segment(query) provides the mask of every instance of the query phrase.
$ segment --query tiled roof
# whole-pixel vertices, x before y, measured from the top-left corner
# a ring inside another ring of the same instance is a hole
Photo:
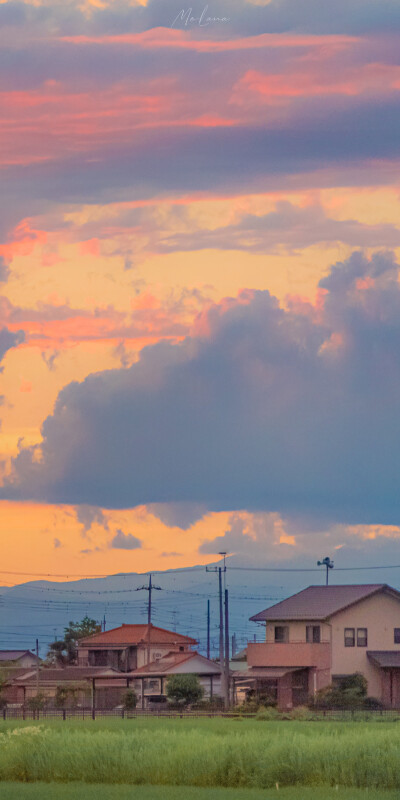
[[[36,675],[36,671],[33,673],[31,668],[26,668],[28,667],[23,668],[19,667],[20,668],[15,668],[8,670],[5,677],[5,681],[6,685],[12,685],[15,680],[19,677],[33,674]]]
[[[21,658],[26,655],[32,656],[31,657],[36,660],[37,657],[31,651],[27,650],[0,650],[0,662],[9,661],[15,661]]]
[[[301,668],[295,667],[254,667],[256,668],[251,668],[245,671],[234,671],[233,675],[237,683],[250,681],[249,679],[259,678],[270,679],[276,679],[284,676],[284,675],[298,671]]]
[[[108,672],[115,672],[116,678],[121,674],[117,671],[107,667],[78,667],[73,666],[62,668],[44,668],[39,671],[39,683],[53,682],[61,684],[71,681],[75,682],[92,677],[97,677]],[[36,681],[36,669],[26,669],[15,680],[19,683],[23,684]]]
[[[367,651],[367,655],[370,660],[378,666],[382,668],[400,668],[400,650],[396,651]]]
[[[342,610],[376,593],[385,591],[395,596],[400,600],[400,593],[385,584],[373,584],[369,585],[311,586],[251,617],[251,621],[306,620],[322,620],[328,618]]]
[[[247,647],[238,652],[233,656],[232,655],[231,661],[242,661],[247,660]]]
[[[129,673],[129,676],[133,677],[146,675],[150,673],[160,675],[168,673],[176,667],[195,658],[202,661],[209,667],[210,663],[215,669],[215,673],[220,673],[220,668],[219,664],[212,662],[200,654],[196,650],[184,653],[168,653],[167,655]]]
[[[124,646],[150,642],[152,644],[181,644],[192,645],[197,644],[196,640],[178,633],[157,627],[158,626],[150,625],[150,639],[149,636],[149,626],[146,624],[124,624],[119,627],[105,632],[95,634],[87,638],[80,641],[80,646],[116,644],[120,644]]]

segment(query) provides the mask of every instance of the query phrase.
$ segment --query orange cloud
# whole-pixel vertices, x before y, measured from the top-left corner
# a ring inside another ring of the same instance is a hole
[[[31,220],[24,218],[14,230],[10,241],[0,245],[0,254],[5,260],[10,261],[17,256],[26,256],[31,255],[36,245],[39,244],[44,245],[47,240],[47,235],[45,231],[31,228]]]
[[[19,391],[22,393],[31,393],[33,388],[32,383],[29,381],[23,379],[21,383]]]
[[[82,45],[88,44],[101,45],[133,45],[146,49],[172,48],[193,50],[201,52],[221,52],[265,48],[290,48],[329,47],[340,48],[352,45],[361,40],[357,37],[338,35],[298,35],[276,34],[264,34],[229,40],[212,40],[191,38],[186,31],[162,28],[153,28],[150,30],[140,33],[97,36],[77,35],[60,37],[61,41]]]
[[[288,98],[336,95],[354,96],[366,91],[371,92],[386,92],[400,88],[400,67],[382,64],[368,64],[361,67],[354,65],[343,69],[340,64],[334,63],[323,64],[312,62],[308,63],[304,60],[307,70],[297,68],[300,65],[296,61],[296,72],[281,74],[268,74],[255,70],[248,70],[234,87],[233,101],[240,104],[246,101],[249,91],[266,101],[277,103],[284,103]]]

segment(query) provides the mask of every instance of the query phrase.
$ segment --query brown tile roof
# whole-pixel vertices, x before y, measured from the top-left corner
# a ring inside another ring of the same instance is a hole
[[[296,667],[256,667],[243,671],[234,671],[233,674],[236,683],[247,682],[251,679],[257,678],[272,679],[280,678],[287,674],[295,672],[302,668]]]
[[[367,651],[367,655],[370,660],[378,666],[382,668],[400,668],[400,650],[396,651]]]
[[[10,668],[12,669],[7,668],[6,675],[4,676],[6,685],[10,685],[18,678],[24,675],[31,674],[33,668],[26,668],[28,667],[23,668],[19,667],[20,668]],[[35,674],[36,676],[36,671]]]
[[[124,624],[119,627],[105,632],[98,633],[80,641],[80,646],[99,645],[111,645],[120,644],[124,646],[142,643],[147,643],[149,640],[148,636],[149,628],[148,624]],[[166,644],[170,645],[177,644],[196,645],[197,641],[187,636],[151,625],[150,628],[150,642],[153,644]]]
[[[131,677],[144,676],[150,673],[160,675],[169,673],[173,668],[191,660],[195,658],[199,659],[208,665],[212,664],[217,674],[221,672],[219,664],[212,662],[200,654],[196,650],[184,653],[176,653],[172,652],[161,658],[133,671],[127,674]]]
[[[372,584],[370,585],[311,586],[251,617],[251,621],[308,620],[322,620],[328,618],[342,610],[376,593],[385,591],[400,599],[400,593],[386,584]]]
[[[105,673],[112,670],[117,678],[121,674],[117,671],[106,667],[78,667],[73,666],[62,668],[44,668],[39,671],[39,683],[58,683],[62,684],[70,681],[74,682],[87,679],[87,678],[100,676]],[[24,670],[15,680],[18,684],[33,683],[36,681],[36,669],[29,668]]]

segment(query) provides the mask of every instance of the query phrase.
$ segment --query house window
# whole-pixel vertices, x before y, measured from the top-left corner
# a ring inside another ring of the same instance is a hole
[[[289,627],[287,626],[275,626],[275,642],[288,642],[289,638]]]
[[[367,628],[357,628],[357,647],[367,647],[367,638],[368,640]]]
[[[184,651],[184,646],[179,646],[179,651],[182,652]]]
[[[160,684],[159,679],[145,679],[144,682],[144,689],[147,690],[159,690],[160,688]]]
[[[400,644],[400,628],[394,628],[394,643],[396,644]]]
[[[320,626],[318,626],[310,625],[306,626],[306,641],[309,643],[320,643],[321,640],[320,635]]]
[[[355,629],[353,628],[345,628],[344,631],[344,643],[345,647],[354,647],[355,645]]]

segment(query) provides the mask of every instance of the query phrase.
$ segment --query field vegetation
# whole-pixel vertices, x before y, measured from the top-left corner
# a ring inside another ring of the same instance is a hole
[[[349,789],[292,787],[266,790],[248,789],[225,789],[221,788],[205,789],[189,787],[151,786],[121,786],[98,784],[91,785],[80,783],[61,784],[36,782],[32,784],[12,783],[0,784],[1,800],[71,800],[398,800],[398,792],[379,791],[373,790],[366,792],[360,789]]]
[[[216,788],[274,789],[288,787],[333,787],[369,790],[400,790],[400,724],[392,722],[353,723],[214,719],[141,719],[115,720],[107,721],[61,722],[20,725],[9,722],[0,728],[0,780],[5,781],[26,781],[101,783]]]

